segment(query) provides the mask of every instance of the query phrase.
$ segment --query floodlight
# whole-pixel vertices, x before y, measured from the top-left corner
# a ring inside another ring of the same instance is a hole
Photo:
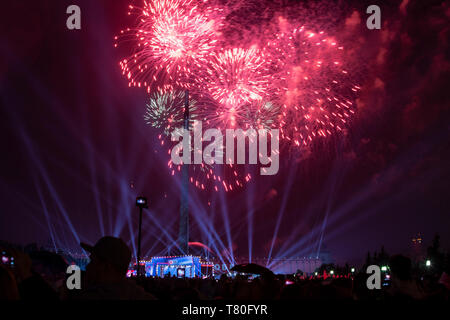
[[[136,206],[140,208],[148,208],[147,199],[146,197],[141,196],[136,198]]]

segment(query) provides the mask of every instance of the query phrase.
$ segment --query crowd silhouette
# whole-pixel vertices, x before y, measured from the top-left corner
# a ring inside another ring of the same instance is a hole
[[[208,278],[144,277],[127,279],[126,274],[132,258],[131,251],[122,239],[111,237],[103,237],[93,246],[81,243],[82,248],[90,253],[90,261],[84,271],[80,271],[81,288],[69,289],[67,285],[68,280],[67,263],[61,255],[48,251],[35,249],[30,252],[4,243],[0,245],[3,254],[0,269],[0,300],[176,300],[180,301],[213,300],[322,300],[355,301],[389,301],[404,300],[449,301],[450,281],[448,266],[448,255],[441,260],[441,265],[430,268],[419,268],[405,255],[382,256],[388,264],[389,275],[383,279],[383,284],[380,290],[370,290],[367,286],[368,275],[364,270],[369,261],[357,272],[349,272],[348,267],[344,268],[335,267],[336,273],[327,272],[328,266],[322,266],[315,275],[296,274],[292,275],[278,275],[267,273],[254,277],[242,274],[231,277],[224,274],[218,279],[212,277]]]

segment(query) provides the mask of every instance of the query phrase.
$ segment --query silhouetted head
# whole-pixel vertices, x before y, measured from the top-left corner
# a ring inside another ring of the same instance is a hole
[[[19,300],[19,293],[15,278],[11,271],[1,265],[0,266],[0,300]]]
[[[395,255],[390,258],[390,260],[389,264],[392,275],[400,280],[407,280],[411,279],[411,260],[408,258],[402,255]]]
[[[128,267],[131,260],[131,251],[122,239],[108,236],[101,238],[93,247],[84,243],[79,244],[87,251],[90,252],[90,260],[91,260],[86,269],[86,276],[89,284],[94,284],[111,283],[119,281],[125,278]]]

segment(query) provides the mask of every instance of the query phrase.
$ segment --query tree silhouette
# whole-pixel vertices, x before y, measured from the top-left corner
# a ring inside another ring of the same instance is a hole
[[[431,270],[434,272],[439,274],[443,272],[445,265],[445,255],[444,253],[440,251],[440,238],[439,234],[435,234],[434,239],[433,237],[432,244],[427,249],[427,257],[431,262]]]

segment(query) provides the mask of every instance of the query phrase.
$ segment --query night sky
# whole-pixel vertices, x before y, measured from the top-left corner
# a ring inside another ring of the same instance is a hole
[[[367,251],[378,250],[383,244],[389,253],[407,252],[412,237],[420,231],[427,245],[437,231],[444,247],[450,248],[450,91],[450,1],[398,1],[378,1],[382,11],[382,30],[367,30],[365,9],[374,1],[344,1],[312,2],[280,1],[270,7],[296,14],[288,9],[301,7],[311,13],[309,19],[323,25],[330,34],[338,35],[344,44],[349,57],[355,60],[361,87],[355,116],[345,133],[302,154],[282,151],[279,174],[272,176],[256,176],[242,189],[224,194],[190,189],[191,241],[200,241],[223,254],[232,247],[234,256],[267,256],[273,243],[272,257],[293,256],[313,256],[326,249],[339,262],[363,260]],[[77,242],[93,243],[103,235],[119,235],[135,249],[138,215],[133,201],[140,194],[149,197],[150,209],[144,217],[143,252],[152,255],[165,253],[177,237],[179,208],[179,185],[167,167],[168,157],[158,145],[158,131],[145,124],[143,118],[147,94],[136,88],[129,88],[117,64],[124,54],[113,46],[115,35],[131,22],[126,14],[129,0],[67,1],[48,0],[30,1],[14,0],[2,5],[0,52],[1,155],[0,160],[0,239],[21,244],[34,242],[79,250]],[[66,28],[66,7],[72,4],[80,5],[82,13],[82,29],[71,31]],[[255,23],[268,9],[268,4],[248,1],[247,23]]]

